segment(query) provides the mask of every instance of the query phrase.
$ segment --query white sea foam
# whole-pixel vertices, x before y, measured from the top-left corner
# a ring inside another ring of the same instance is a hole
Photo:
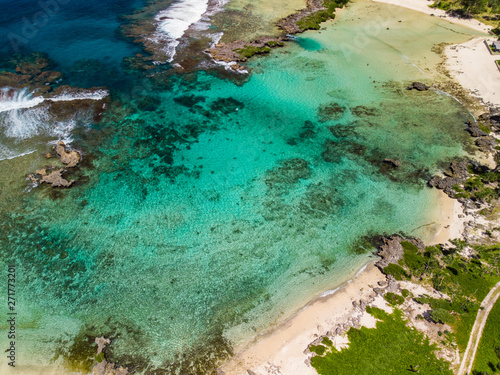
[[[71,133],[78,123],[91,121],[92,114],[77,112],[73,118],[62,121],[52,118],[49,114],[48,109],[51,102],[83,100],[101,100],[109,94],[106,90],[81,90],[75,93],[69,91],[48,99],[41,96],[35,97],[26,89],[18,90],[10,88],[2,88],[0,92],[0,142],[0,160],[15,158],[33,152],[33,142],[29,140],[30,146],[26,146],[26,140],[38,136],[61,139],[68,143],[72,142]]]
[[[90,91],[86,91],[75,93],[63,93],[62,95],[46,99],[53,101],[63,101],[86,100],[101,100],[105,98],[108,94],[107,90],[101,90]]]
[[[210,17],[222,10],[229,0],[180,0],[165,10],[160,12],[156,15],[155,20],[159,22],[158,33],[152,39],[157,43],[165,44],[164,51],[168,57],[168,61],[171,62],[176,54],[176,49],[179,44],[181,39],[189,28],[201,31],[209,29],[210,25]]]
[[[169,57],[169,61],[171,62],[176,52],[176,48],[180,42],[179,40],[190,26],[200,20],[203,15],[208,9],[208,0],[181,0],[178,2],[173,4],[167,9],[158,13],[155,19],[160,22],[159,29],[166,37],[167,46],[165,47],[165,51]]]
[[[56,101],[67,101],[91,99],[92,100],[100,100],[105,98],[108,94],[107,90],[83,91],[76,93],[64,93],[61,95],[49,98],[45,98],[41,96],[33,97],[31,93],[25,88],[20,90],[16,90],[11,88],[2,88],[0,91],[0,112],[6,112],[15,110],[32,108],[37,106],[47,100]]]
[[[35,152],[37,150],[29,150],[24,152],[20,152],[12,150],[8,148],[4,145],[0,144],[0,161],[3,160],[12,159],[26,155],[30,154]]]
[[[35,107],[44,101],[44,97],[36,97],[32,98],[32,95],[25,89],[19,90],[15,90],[11,88],[2,88],[0,91],[0,112],[15,110],[19,109]]]

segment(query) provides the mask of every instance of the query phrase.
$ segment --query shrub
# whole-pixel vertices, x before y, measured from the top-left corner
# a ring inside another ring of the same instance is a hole
[[[445,324],[452,324],[456,322],[456,318],[449,312],[446,310],[442,308],[438,308],[430,312],[430,316],[433,321],[437,323]]]
[[[391,263],[386,267],[382,271],[387,275],[392,275],[396,280],[400,281],[408,278],[408,274],[406,272],[404,268],[396,264]]]
[[[394,293],[389,292],[384,295],[384,299],[392,306],[400,305],[400,304],[404,303],[405,299],[404,297]]]

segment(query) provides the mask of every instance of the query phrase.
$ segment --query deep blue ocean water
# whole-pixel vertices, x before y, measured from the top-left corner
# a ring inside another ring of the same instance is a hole
[[[102,121],[95,123],[79,112],[67,123],[52,123],[36,108],[1,112],[2,146],[31,154],[0,161],[0,267],[16,262],[18,275],[20,371],[33,374],[53,367],[89,371],[95,354],[94,337],[103,335],[114,339],[107,357],[138,372],[187,374],[210,373],[219,359],[227,356],[233,348],[302,306],[306,301],[352,276],[370,257],[369,236],[398,232],[421,235],[434,224],[436,195],[424,181],[449,159],[465,154],[471,143],[464,129],[469,112],[452,98],[434,91],[419,93],[405,91],[406,81],[429,79],[406,61],[419,40],[393,39],[400,49],[374,37],[372,46],[381,56],[356,55],[351,61],[344,56],[339,38],[357,32],[350,23],[335,32],[310,33],[270,56],[251,62],[252,76],[245,82],[225,79],[213,72],[143,75],[122,70],[122,59],[141,50],[119,35],[120,17],[142,5],[136,1],[77,1],[60,4],[60,10],[22,46],[21,53],[45,51],[65,75],[64,82],[84,87],[107,85],[111,90],[110,102]],[[80,183],[68,190],[43,186],[27,190],[25,176],[49,162],[43,156],[61,135],[71,140],[72,146],[82,150],[84,161],[74,176]],[[6,2],[0,17],[2,58],[13,54],[7,35],[23,33],[23,17],[31,20],[40,6],[37,2]],[[388,157],[402,161],[401,169],[393,171],[382,161]],[[1,323],[0,345],[4,346],[6,323]],[[5,292],[1,288],[0,307],[5,305]],[[424,27],[436,27],[434,21]]]

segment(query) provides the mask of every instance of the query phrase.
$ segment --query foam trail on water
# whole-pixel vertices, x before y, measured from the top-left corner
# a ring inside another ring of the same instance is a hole
[[[0,91],[0,112],[2,112],[14,110],[34,107],[40,104],[45,100],[43,97],[39,97],[31,98],[32,94],[28,92],[26,88],[18,91],[10,88],[2,88]]]
[[[101,100],[108,96],[108,92],[105,90],[95,90],[97,91],[79,92],[75,94],[73,93],[65,93],[59,96],[49,98],[46,100],[57,101],[63,101],[86,100]]]
[[[46,98],[42,96],[34,97],[26,89],[18,90],[11,88],[2,88],[0,92],[0,160],[11,159],[35,152],[32,138],[38,136],[61,139],[67,143],[71,143],[71,133],[80,121],[91,121],[91,114],[78,112],[78,119],[74,117],[62,121],[49,114],[50,103],[83,100],[102,100],[109,94],[106,90],[80,90],[75,92],[67,91],[53,97]]]
[[[45,98],[41,96],[36,97],[32,97],[32,93],[29,93],[27,89],[25,88],[21,90],[17,91],[11,88],[4,88],[0,90],[0,112],[6,112],[15,110],[32,108],[37,106],[47,100],[56,101],[62,101],[85,100],[89,99],[94,100],[100,100],[105,98],[108,94],[107,90],[86,91],[75,93],[64,93],[61,95],[49,98]]]
[[[5,146],[1,144],[0,145],[0,161],[5,160],[12,159],[23,156],[31,154],[35,152],[37,151],[35,150],[29,150],[25,152],[20,153],[9,149]]]
[[[176,52],[176,48],[179,44],[179,40],[190,26],[200,20],[203,15],[208,9],[208,0],[182,0],[172,5],[167,9],[158,13],[155,19],[160,22],[159,29],[167,38],[167,45],[165,51],[169,57],[169,61],[172,61]]]

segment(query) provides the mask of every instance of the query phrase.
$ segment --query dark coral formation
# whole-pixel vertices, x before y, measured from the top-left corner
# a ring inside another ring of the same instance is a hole
[[[431,87],[419,82],[414,82],[408,86],[407,89],[408,90],[426,91]]]
[[[310,175],[311,171],[308,163],[304,159],[296,158],[283,161],[280,166],[273,169],[267,172],[264,179],[266,184],[269,188],[273,188],[280,184],[284,184],[284,185],[297,183],[301,179],[308,179]]]
[[[344,114],[346,110],[346,107],[339,105],[341,104],[335,103],[331,103],[320,106],[318,109],[318,117],[320,122],[325,122],[333,120],[337,120],[341,118]]]

